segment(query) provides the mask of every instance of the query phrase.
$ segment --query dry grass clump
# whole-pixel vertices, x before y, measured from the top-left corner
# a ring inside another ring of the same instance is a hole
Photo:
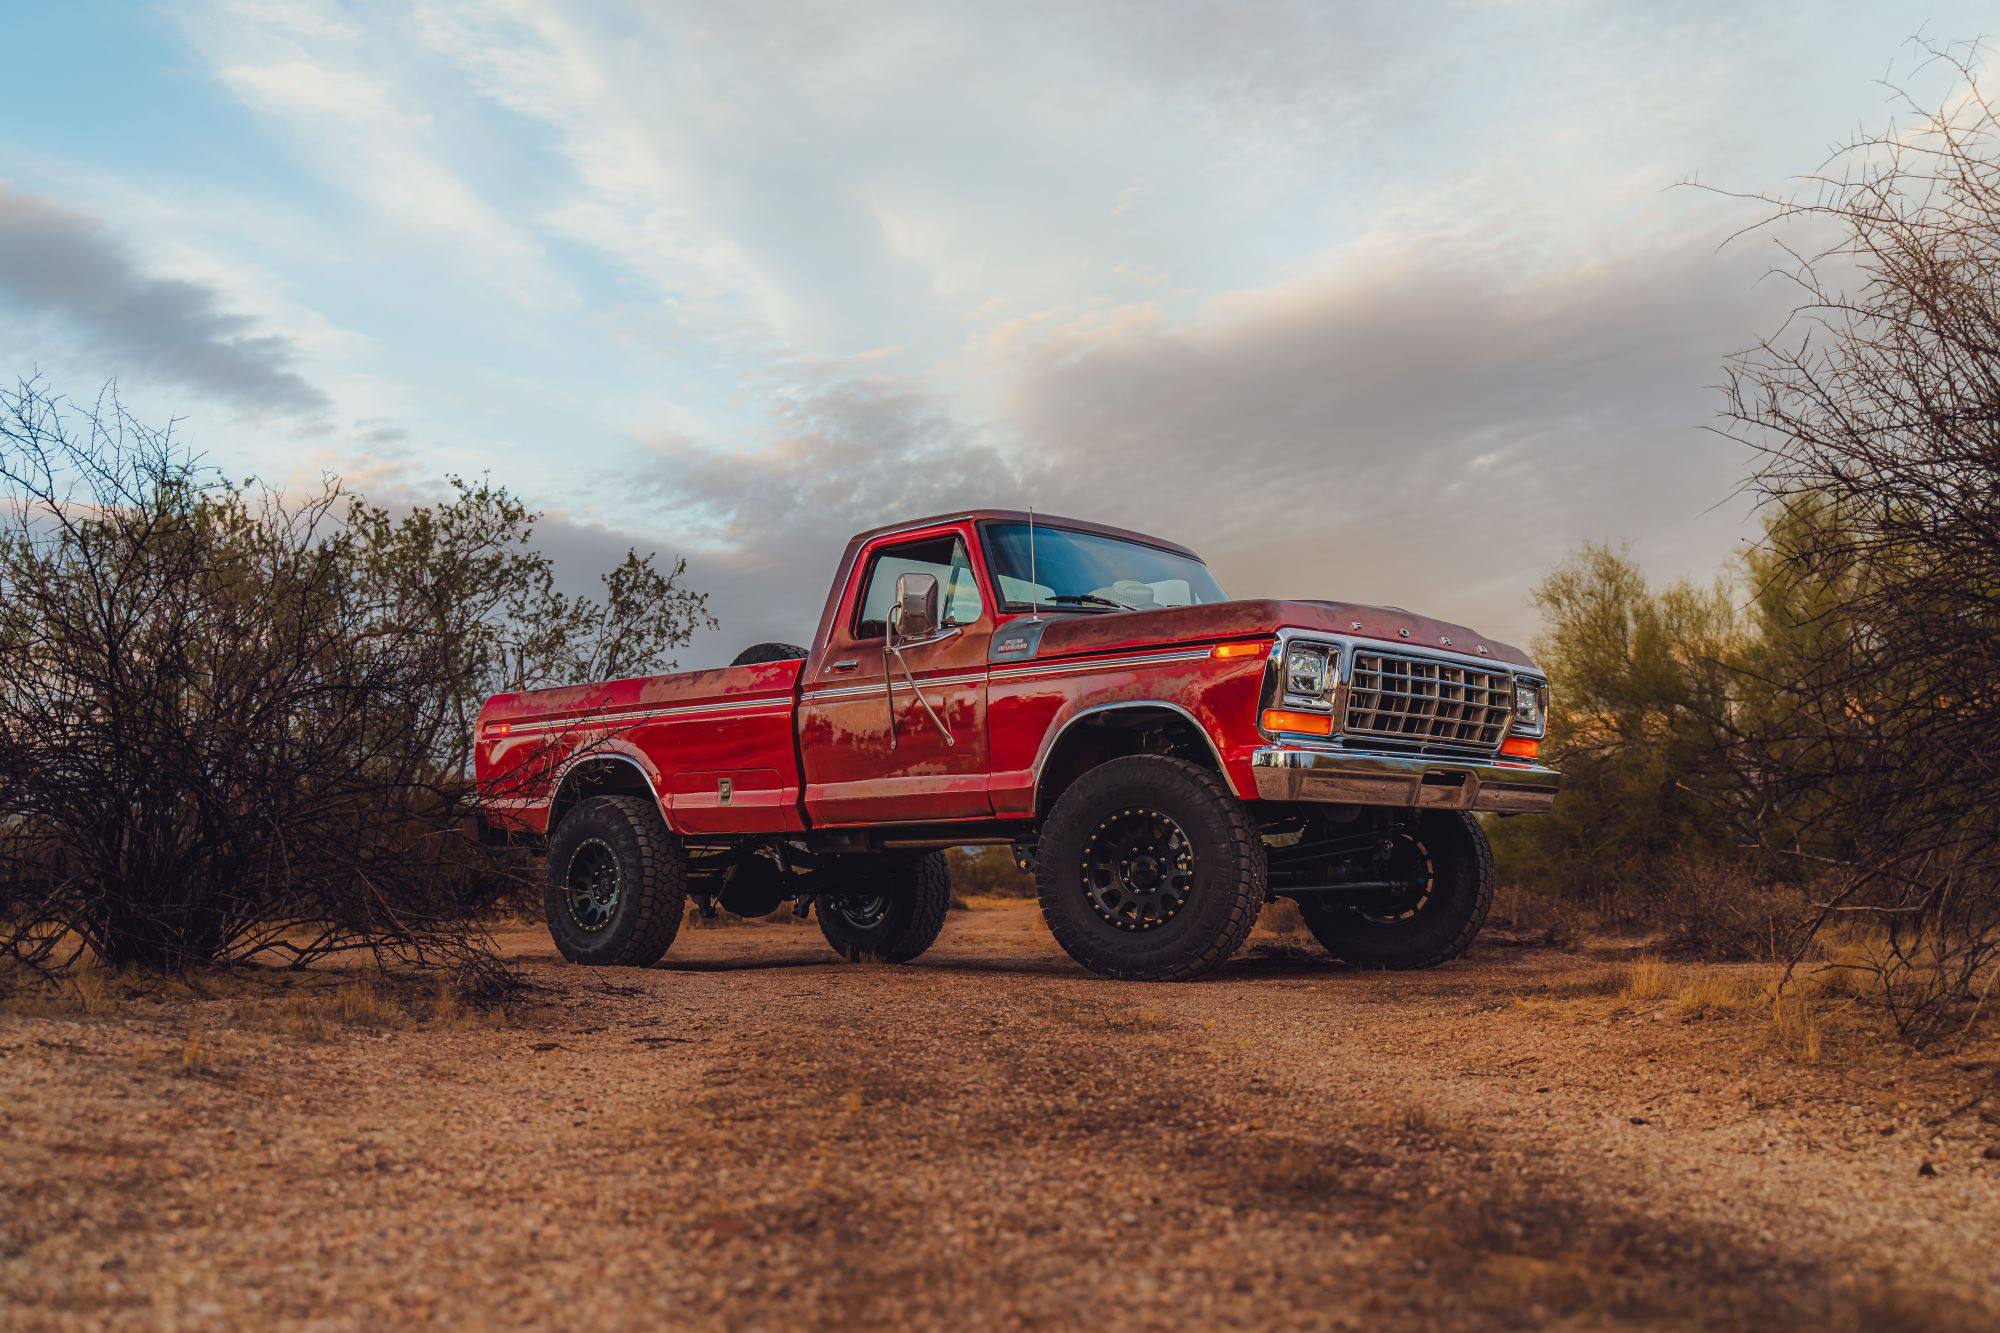
[[[1671,963],[1651,955],[1639,959],[1625,969],[1623,983],[1616,994],[1623,1007],[1634,1008],[1664,1002],[1667,1012],[1686,1018],[1745,1012],[1771,999],[1773,983],[1761,972]]]
[[[1670,1017],[1689,1022],[1768,1015],[1772,1039],[1788,1054],[1807,1063],[1817,1062],[1830,1054],[1830,1016],[1853,1009],[1851,970],[1835,969],[1787,975],[1782,969],[1678,964],[1650,955],[1567,988],[1515,998],[1516,1007],[1577,1021],[1613,1021],[1619,1018],[1650,1015]],[[1829,1001],[1846,1000],[1839,1011],[1829,1010]]]
[[[67,968],[53,973],[37,971],[8,959],[5,972],[0,974],[0,1012],[23,1017],[47,1017],[66,1018],[106,1016],[116,1011],[123,997],[119,975],[86,952]]]
[[[1853,972],[1839,969],[1810,974],[1786,974],[1770,969],[1748,971],[1670,965],[1650,956],[1631,964],[1619,998],[1628,1008],[1664,1002],[1665,1012],[1687,1020],[1767,1012],[1773,1038],[1784,1051],[1805,1063],[1818,1063],[1828,1052],[1827,1000],[1840,997],[1844,991],[1830,988],[1821,978],[1849,978]]]
[[[209,1067],[211,1059],[211,1053],[204,1041],[203,1031],[199,1026],[190,1030],[177,1060],[178,1070],[184,1074],[199,1074]]]
[[[1620,996],[1626,1003],[1635,1005],[1661,999],[1670,994],[1673,988],[1673,975],[1666,963],[1657,957],[1647,955],[1629,966]]]
[[[1823,1026],[1815,1008],[1813,996],[1804,988],[1787,987],[1773,997],[1771,1011],[1774,1034],[1785,1049],[1806,1063],[1818,1063],[1823,1053]]]
[[[261,1006],[256,1012],[263,1025],[303,1041],[322,1041],[348,1029],[397,1030],[425,1029],[430,1030],[485,1029],[509,1026],[514,1016],[505,1005],[476,1003],[450,978],[436,978],[427,988],[414,981],[366,974],[332,985],[316,982],[301,986],[273,1005]]]
[[[1669,1004],[1669,1012],[1684,1018],[1703,1018],[1741,1012],[1753,1007],[1767,998],[1768,988],[1760,979],[1738,972],[1711,968],[1695,970],[1680,983]]]

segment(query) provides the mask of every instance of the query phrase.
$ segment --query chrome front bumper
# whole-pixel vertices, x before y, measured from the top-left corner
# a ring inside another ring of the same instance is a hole
[[[1497,759],[1467,759],[1294,746],[1268,746],[1254,751],[1251,760],[1258,796],[1267,800],[1295,802],[1303,801],[1517,813],[1543,812],[1553,808],[1561,777],[1555,770],[1532,763]]]

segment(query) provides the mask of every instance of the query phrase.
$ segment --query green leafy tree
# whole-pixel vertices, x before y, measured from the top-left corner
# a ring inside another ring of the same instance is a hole
[[[553,563],[531,545],[537,514],[492,481],[450,477],[451,500],[396,513],[353,496],[346,505],[345,528],[354,535],[357,567],[388,614],[448,645],[446,671],[435,687],[439,706],[429,731],[432,748],[460,769],[469,764],[474,720],[483,699],[496,692],[668,671],[678,666],[674,654],[700,628],[715,626],[704,595],[686,588],[684,559],[662,574],[652,557],[629,549],[620,564],[603,576],[604,600],[569,596],[558,591]]]
[[[1535,644],[1536,659],[1551,673],[1552,705],[1544,753],[1564,774],[1564,794],[1549,817],[1496,821],[1492,833],[1510,875],[1531,889],[1573,898],[1645,895],[1666,858],[1689,853],[1726,858],[1732,854],[1721,754],[1735,721],[1730,661],[1741,649],[1744,631],[1725,583],[1704,589],[1684,582],[1655,592],[1628,555],[1595,543],[1573,552],[1534,592],[1546,628]]]

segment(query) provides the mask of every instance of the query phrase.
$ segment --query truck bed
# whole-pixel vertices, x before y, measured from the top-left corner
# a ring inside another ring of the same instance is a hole
[[[799,764],[794,721],[801,660],[682,672],[497,695],[487,701],[479,716],[476,765],[495,820],[533,833],[547,831],[550,797],[572,764],[597,761],[638,767],[668,812],[674,827],[689,834],[781,832],[801,829]]]

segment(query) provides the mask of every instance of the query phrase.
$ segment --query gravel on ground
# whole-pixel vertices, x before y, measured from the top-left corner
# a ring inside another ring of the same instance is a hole
[[[1856,1028],[1810,1063],[1776,1039],[1770,1017],[1616,1002],[1619,958],[1482,940],[1467,959],[1427,974],[1360,974],[1268,933],[1210,978],[1183,986],[1116,983],[1087,976],[1054,947],[1030,903],[990,901],[951,916],[938,947],[909,966],[838,963],[808,922],[687,930],[658,968],[592,970],[563,965],[539,928],[502,934],[537,989],[507,1017],[354,1010],[323,1025],[258,997],[265,981],[197,988],[92,1014],[0,1012],[0,1319],[9,1328],[302,1326],[340,1330],[428,1318],[465,1326],[688,1327],[1645,1327],[1986,1328],[2000,1323],[2000,1157],[1995,1062],[1964,1051],[1915,1057]]]

